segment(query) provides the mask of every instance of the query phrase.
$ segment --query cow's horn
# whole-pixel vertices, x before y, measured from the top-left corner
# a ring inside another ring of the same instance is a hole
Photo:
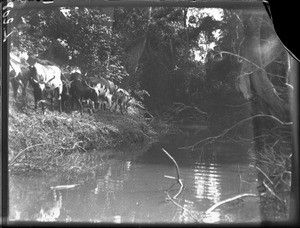
[[[85,83],[89,88],[94,89],[96,89],[92,87],[84,80]]]
[[[32,79],[35,83],[39,83],[38,82],[36,79],[32,78]]]

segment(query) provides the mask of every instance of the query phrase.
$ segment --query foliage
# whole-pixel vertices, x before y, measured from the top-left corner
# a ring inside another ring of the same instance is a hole
[[[18,21],[27,29],[20,29],[19,34],[15,33],[13,37],[13,43],[21,50],[27,51],[32,54],[40,54],[42,57],[56,61],[60,66],[76,66],[80,68],[82,72],[97,77],[101,76],[109,78],[115,81],[120,81],[122,78],[128,76],[121,58],[123,50],[119,45],[119,37],[111,32],[110,23],[110,19],[103,13],[101,9],[92,9],[75,7],[63,11],[59,9],[51,10],[46,9],[42,10],[27,10],[23,12],[22,21]],[[44,53],[51,50],[49,54]]]
[[[114,18],[109,18],[106,10],[102,8],[85,8],[74,7],[70,8],[21,10],[14,13],[17,13],[13,26],[16,31],[12,36],[14,46],[23,51],[27,51],[31,54],[39,54],[44,58],[51,58],[62,66],[75,66],[80,67],[83,73],[87,73],[92,76],[109,78],[121,85],[127,77],[130,82],[126,89],[146,90],[152,95],[144,100],[148,108],[157,110],[165,106],[169,106],[176,102],[183,102],[188,105],[196,105],[201,109],[215,103],[218,106],[229,102],[226,98],[233,95],[240,98],[239,104],[243,99],[237,90],[237,76],[241,66],[241,60],[238,56],[241,51],[246,32],[243,27],[242,18],[246,12],[237,10],[221,10],[222,19],[218,20],[207,11],[198,8],[144,7],[135,8],[125,7],[115,8],[112,14]],[[269,76],[279,89],[285,90],[284,84],[285,68],[283,55],[268,66]],[[143,53],[138,65],[133,73],[128,68],[128,49],[135,45],[137,41],[146,38],[146,44],[143,50],[138,50]],[[262,39],[273,33],[266,19],[262,30]],[[220,56],[221,51],[226,51],[227,53]],[[213,106],[205,111],[214,110]],[[284,95],[284,91],[280,92]]]

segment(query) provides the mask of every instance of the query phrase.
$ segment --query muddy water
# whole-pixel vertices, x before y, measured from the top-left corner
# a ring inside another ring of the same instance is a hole
[[[256,173],[249,165],[247,151],[251,145],[243,143],[224,143],[220,144],[214,143],[207,145],[201,150],[193,151],[178,149],[180,147],[191,144],[198,136],[179,135],[171,137],[151,146],[148,150],[142,153],[135,151],[114,151],[115,156],[111,157],[102,169],[90,176],[85,178],[72,177],[64,178],[60,174],[49,176],[41,174],[34,176],[10,176],[9,196],[10,202],[9,221],[47,221],[70,222],[99,222],[132,223],[186,223],[203,222],[207,223],[248,222],[260,222],[260,216],[258,198],[250,197],[238,204],[228,203],[221,205],[205,216],[202,214],[209,208],[219,202],[243,193],[256,193]],[[180,170],[180,177],[183,181],[184,189],[174,202],[170,201],[166,192],[172,197],[179,191],[179,184],[170,188],[176,181],[167,177],[176,175],[175,164],[161,151],[162,146],[170,153],[178,163]],[[54,189],[54,185],[77,185],[67,189]]]

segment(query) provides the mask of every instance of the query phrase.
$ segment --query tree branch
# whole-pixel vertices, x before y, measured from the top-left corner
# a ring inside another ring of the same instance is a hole
[[[50,144],[48,143],[42,143],[38,144],[32,145],[26,148],[21,151],[14,157],[10,163],[11,166],[17,158],[24,152],[27,150],[37,146],[42,146],[46,144]]]
[[[162,147],[163,152],[172,160],[175,165],[177,174],[177,179],[176,177],[177,182],[180,186],[180,188],[176,195],[172,198],[175,199],[182,191],[183,187],[184,187],[181,179],[180,178],[180,173],[178,165],[174,158],[163,148]]]
[[[195,146],[196,146],[204,142],[211,141],[213,141],[224,136],[230,131],[242,123],[243,123],[252,119],[262,117],[267,117],[272,119],[275,120],[282,125],[290,125],[294,123],[292,122],[284,122],[280,120],[272,115],[261,114],[257,114],[257,115],[246,118],[238,122],[229,128],[224,130],[221,134],[215,136],[209,137],[205,139],[201,140],[194,144],[190,146],[178,148],[181,149],[189,149],[194,150]]]
[[[248,166],[255,168],[261,172],[272,185],[273,185],[273,183],[270,179],[265,173],[265,172],[262,171],[259,167],[251,165]]]

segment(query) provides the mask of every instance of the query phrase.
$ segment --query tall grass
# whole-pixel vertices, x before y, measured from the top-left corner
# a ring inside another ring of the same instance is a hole
[[[9,133],[8,138],[9,148],[9,170],[15,173],[22,173],[31,171],[52,172],[83,172],[91,168],[86,161],[89,153],[98,151],[100,158],[103,150],[107,148],[130,147],[141,145],[149,144],[157,140],[159,135],[150,123],[149,123],[140,115],[134,116],[102,111],[97,112],[92,115],[85,113],[82,116],[76,111],[69,114],[46,110],[46,114],[42,114],[40,110],[36,111],[30,107],[18,104],[11,101],[9,108]],[[101,163],[101,158],[98,162]]]

